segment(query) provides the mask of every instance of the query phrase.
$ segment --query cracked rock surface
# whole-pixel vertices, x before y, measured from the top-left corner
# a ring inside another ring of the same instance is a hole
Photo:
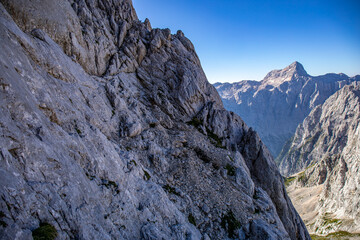
[[[321,187],[322,191],[320,192],[316,206],[317,216],[312,219],[308,222],[310,230],[317,233],[324,234],[336,231],[360,232],[360,180],[359,176],[360,162],[360,84],[355,82],[343,88],[334,94],[323,104],[315,108],[297,129],[292,141],[287,148],[282,149],[285,153],[281,159],[280,168],[283,174],[288,176],[300,172],[292,179],[292,188],[294,192],[299,188],[308,188]],[[307,195],[306,189],[303,194]]]
[[[218,83],[214,84],[220,95],[224,103],[225,108],[239,114],[247,124],[258,132],[261,138],[276,159],[280,153],[283,147],[295,133],[297,127],[309,114],[318,105],[324,103],[326,99],[344,86],[355,81],[360,81],[360,76],[350,77],[344,74],[335,74],[331,73],[320,76],[310,76],[299,62],[295,62],[285,68],[280,70],[274,70],[268,73],[262,81],[243,81],[236,83]]]
[[[42,223],[49,223],[57,229],[59,239],[310,239],[307,231],[286,193],[282,178],[269,152],[255,131],[248,127],[238,115],[225,110],[215,88],[208,83],[192,44],[180,30],[174,35],[167,29],[153,29],[148,20],[140,23],[130,0],[17,0],[11,1],[1,0],[0,9],[0,186],[0,239],[32,239],[32,231]]]

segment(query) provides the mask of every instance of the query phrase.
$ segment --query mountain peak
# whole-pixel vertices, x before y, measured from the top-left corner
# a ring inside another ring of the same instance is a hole
[[[296,61],[294,62],[284,69],[285,70],[289,70],[293,72],[294,73],[296,73],[301,76],[306,76],[308,75],[302,64]]]
[[[263,80],[263,85],[271,85],[276,87],[282,84],[283,82],[290,81],[295,77],[304,76],[308,76],[308,75],[304,68],[302,64],[296,61],[291,64],[283,69],[279,70],[274,70],[268,73]]]

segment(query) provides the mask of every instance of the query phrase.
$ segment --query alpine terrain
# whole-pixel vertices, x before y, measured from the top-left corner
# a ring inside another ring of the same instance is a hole
[[[299,125],[291,142],[283,149],[280,166],[282,173],[288,177],[286,182],[289,187],[288,189],[297,208],[304,219],[310,231],[319,234],[326,234],[339,231],[356,232],[360,233],[360,82],[346,86],[334,94],[322,104],[313,109],[309,116]]]
[[[286,68],[269,72],[262,81],[241,81],[237,83],[218,83],[214,84],[220,95],[223,101],[225,108],[239,114],[249,126],[255,129],[274,157],[278,156],[286,142],[293,136],[297,127],[308,115],[312,109],[321,104],[331,95],[344,86],[354,81],[360,81],[360,76],[350,77],[344,74],[328,74],[320,76],[310,76],[299,62],[294,62]]]
[[[311,239],[306,228],[287,195],[282,177],[270,153],[255,131],[248,127],[238,115],[225,110],[216,89],[208,83],[193,45],[181,31],[171,35],[170,29],[153,29],[149,21],[140,22],[130,0],[0,0],[0,239],[173,239]],[[257,95],[265,97],[270,88],[291,105],[298,101],[294,94],[287,98],[283,91],[296,92],[302,81],[308,81],[310,90],[302,95],[300,103],[306,101],[310,106],[297,105],[303,110],[290,115],[300,121],[306,111],[324,100],[325,96],[352,80],[343,75],[312,78],[296,62],[287,73],[273,72],[258,86],[246,82]],[[282,82],[283,76],[293,76],[294,80]],[[279,141],[288,137],[288,132],[282,132]],[[272,85],[264,84],[268,79]]]

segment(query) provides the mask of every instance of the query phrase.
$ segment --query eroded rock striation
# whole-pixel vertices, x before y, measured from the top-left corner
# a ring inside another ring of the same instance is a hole
[[[275,158],[278,156],[286,142],[294,135],[297,127],[308,115],[312,109],[321,104],[334,93],[345,85],[355,81],[360,81],[360,76],[349,77],[344,74],[328,74],[320,76],[310,76],[299,62],[295,62],[283,69],[271,71],[262,81],[243,81],[236,83],[218,83],[214,84],[220,95],[223,101],[225,108],[239,114],[249,126],[253,127],[258,133]]]
[[[32,239],[32,232],[40,226],[55,227],[59,239],[297,239],[310,239],[304,224],[287,196],[281,176],[270,154],[256,133],[237,115],[225,110],[215,88],[208,83],[192,44],[180,30],[174,35],[167,29],[152,29],[149,21],[139,22],[130,0],[68,0],[10,1],[0,0],[0,134],[0,212],[0,239]]]
[[[319,189],[316,203],[313,209],[304,210],[304,214],[310,211],[317,212],[316,216],[308,219],[307,223],[311,231],[322,234],[338,231],[360,232],[360,178],[359,174],[360,164],[360,83],[352,83],[338,91],[322,104],[316,107],[298,127],[291,143],[283,150],[284,154],[281,158],[280,169],[284,175],[298,174],[287,179],[291,186],[290,192],[298,191],[300,197],[309,194],[309,189]]]

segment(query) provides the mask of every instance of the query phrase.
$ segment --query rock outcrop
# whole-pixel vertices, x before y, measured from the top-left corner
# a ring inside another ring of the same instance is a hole
[[[208,83],[192,44],[180,30],[174,35],[167,29],[152,29],[149,21],[142,22],[138,20],[130,0],[40,0],[36,1],[18,0],[11,1],[1,0],[0,9],[0,148],[0,239],[32,239],[32,234],[39,234],[40,230],[34,230],[45,226],[49,231],[57,233],[59,239],[299,239],[310,239],[304,224],[287,196],[281,175],[267,149],[253,130],[248,128],[240,117],[225,110],[215,88]]]
[[[314,77],[309,75],[300,63],[295,62],[283,69],[271,71],[262,81],[243,81],[236,83],[218,83],[214,84],[220,95],[223,101],[225,108],[239,114],[249,126],[253,127],[258,133],[275,158],[278,156],[285,143],[293,136],[297,127],[304,119],[317,105],[321,104],[330,96],[342,87],[354,81],[360,81],[360,76],[349,77],[344,74],[329,74]]]
[[[307,220],[307,224],[312,232],[323,234],[336,231],[360,232],[360,178],[359,174],[360,164],[360,83],[353,83],[338,91],[322,104],[316,107],[298,127],[291,143],[283,150],[284,154],[281,158],[280,169],[284,175],[298,174],[287,179],[291,186],[290,192],[299,191],[299,198],[309,194],[309,189],[319,189],[317,200],[313,209],[317,215]]]

